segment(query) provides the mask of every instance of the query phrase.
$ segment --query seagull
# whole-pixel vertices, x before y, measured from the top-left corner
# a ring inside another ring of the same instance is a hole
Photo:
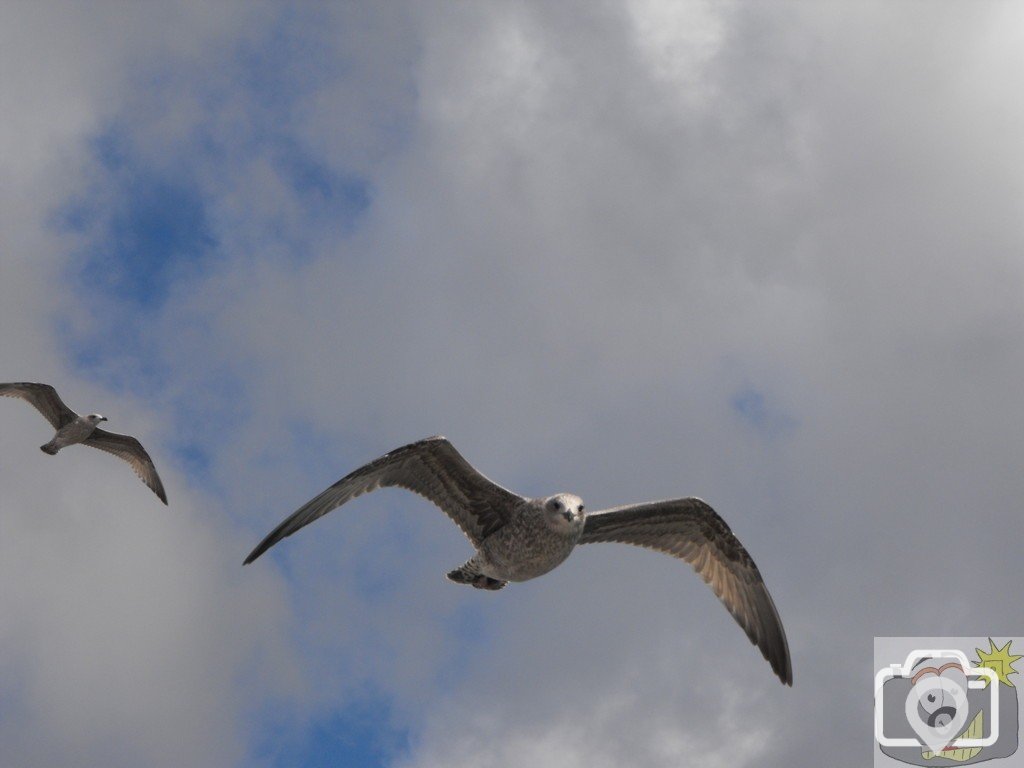
[[[56,455],[61,449],[79,443],[106,451],[128,462],[136,474],[158,497],[166,505],[167,497],[153,462],[139,441],[135,437],[108,432],[98,427],[98,423],[109,420],[101,414],[79,415],[64,404],[53,386],[41,383],[25,382],[0,383],[0,396],[20,398],[34,406],[50,423],[56,431],[52,440],[39,448],[48,455]]]
[[[381,487],[398,486],[419,494],[438,506],[465,534],[477,550],[472,558],[447,574],[448,580],[486,590],[499,590],[509,582],[526,581],[545,574],[566,560],[577,544],[622,542],[659,551],[687,561],[712,589],[785,685],[792,685],[792,667],[786,636],[778,613],[756,564],[725,522],[708,504],[698,498],[683,498],[629,505],[587,513],[580,497],[565,492],[542,498],[525,498],[494,483],[473,468],[444,436],[433,436],[392,451],[354,471],[306,503],[274,529],[245,559],[244,564],[252,563],[273,545],[353,498]]]

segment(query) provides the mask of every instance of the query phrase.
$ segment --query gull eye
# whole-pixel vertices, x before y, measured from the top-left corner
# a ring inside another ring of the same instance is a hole
[[[578,508],[578,512],[581,513],[585,512],[584,511],[584,505],[582,504],[580,504]]]
[[[555,510],[559,510],[561,509],[561,505],[559,501],[554,501],[553,505]]]

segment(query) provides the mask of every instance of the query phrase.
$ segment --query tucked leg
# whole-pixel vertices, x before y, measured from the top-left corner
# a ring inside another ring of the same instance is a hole
[[[484,574],[480,573],[472,559],[460,567],[447,573],[447,578],[452,581],[457,583],[470,585],[476,588],[489,590],[493,591],[498,590],[505,586],[507,582],[491,578]]]

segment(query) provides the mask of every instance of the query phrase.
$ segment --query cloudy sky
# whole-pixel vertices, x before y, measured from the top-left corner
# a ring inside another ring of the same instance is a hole
[[[219,2],[0,4],[0,380],[50,381],[74,409],[108,415],[110,429],[139,435],[157,462],[172,504],[165,509],[122,463],[83,448],[45,457],[48,425],[22,402],[0,401],[0,765],[92,768],[358,765],[403,768],[865,765],[870,758],[873,636],[1020,634],[1024,343],[1024,11],[1010,3],[448,2],[279,5]],[[442,576],[471,553],[459,531],[422,499],[390,489],[353,502],[243,569],[242,558],[277,521],[351,469],[398,445],[442,432],[484,473],[525,495],[577,492],[591,509],[656,498],[699,494],[719,510],[759,563],[789,633],[796,686],[785,689],[704,585],[679,561],[625,546],[589,546],[546,577],[492,594],[451,585]]]

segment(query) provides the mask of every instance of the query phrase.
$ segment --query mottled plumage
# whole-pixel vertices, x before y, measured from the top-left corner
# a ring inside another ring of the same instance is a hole
[[[656,550],[684,560],[690,564],[723,603],[784,683],[792,684],[792,670],[787,641],[779,615],[756,564],[725,522],[708,504],[697,498],[683,498],[630,505],[588,514],[580,543],[620,542]]]
[[[491,482],[472,467],[445,438],[437,436],[399,448],[350,473],[310,501],[277,526],[244,560],[248,565],[277,542],[353,498],[383,486],[399,486],[420,494],[434,503],[460,527],[477,550],[471,559],[448,574],[450,580],[489,590],[501,589],[508,582],[524,581],[543,575],[563,562],[578,543],[623,542],[663,552],[688,561],[713,590],[785,684],[792,685],[792,668],[786,637],[777,611],[754,561],[720,516],[702,500],[690,498],[645,503],[586,513],[579,497],[566,493],[538,499],[525,498]]]
[[[52,386],[40,383],[17,382],[0,384],[0,396],[20,398],[34,406],[50,423],[56,431],[52,440],[40,448],[46,453],[54,455],[64,448],[79,443],[105,451],[126,461],[137,475],[160,499],[164,504],[168,503],[165,491],[152,460],[139,441],[135,437],[108,432],[98,427],[99,422],[108,420],[99,414],[81,416],[66,406]]]

